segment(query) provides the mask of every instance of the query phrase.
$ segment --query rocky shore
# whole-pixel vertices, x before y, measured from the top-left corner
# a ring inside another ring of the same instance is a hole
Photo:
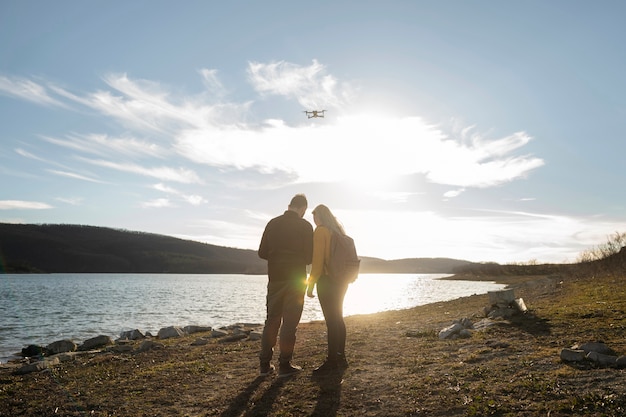
[[[347,354],[350,365],[347,371],[318,380],[311,372],[325,357],[325,327],[323,322],[304,323],[299,326],[295,362],[305,368],[301,374],[289,379],[258,376],[259,325],[242,323],[224,329],[167,327],[154,336],[136,330],[113,340],[102,337],[74,346],[59,340],[45,347],[48,351],[0,368],[0,415],[123,416],[403,416],[619,416],[626,410],[626,375],[617,360],[626,349],[626,298],[622,289],[625,279],[620,275],[601,276],[554,276],[494,277],[514,290],[514,304],[495,305],[488,295],[473,296],[404,310],[349,317]],[[520,298],[527,309],[520,308]]]

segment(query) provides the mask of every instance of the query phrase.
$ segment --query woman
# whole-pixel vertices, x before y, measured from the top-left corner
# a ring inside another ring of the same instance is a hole
[[[313,289],[317,284],[317,292],[327,327],[328,355],[324,363],[312,372],[319,374],[346,368],[348,364],[345,357],[346,328],[343,316],[343,302],[349,283],[338,280],[334,280],[328,276],[326,266],[330,257],[330,246],[332,235],[336,233],[345,235],[345,231],[331,212],[329,208],[324,205],[318,205],[313,212],[313,216],[316,227],[314,234],[312,267],[308,280],[307,295],[313,298]]]

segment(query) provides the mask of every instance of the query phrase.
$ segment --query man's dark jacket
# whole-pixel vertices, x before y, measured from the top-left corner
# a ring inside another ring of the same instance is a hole
[[[268,266],[270,271],[281,264],[305,267],[312,262],[313,240],[313,229],[310,223],[302,218],[295,211],[287,210],[281,215],[269,221],[263,234],[257,255],[268,261]]]

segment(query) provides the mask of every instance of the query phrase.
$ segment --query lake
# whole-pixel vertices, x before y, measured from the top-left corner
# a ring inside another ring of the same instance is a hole
[[[115,339],[123,331],[136,329],[156,335],[159,329],[169,326],[203,325],[217,327],[238,323],[264,323],[267,275],[171,274],[0,274],[0,362],[5,362],[15,353],[30,344],[46,345],[61,339],[71,339],[78,343],[97,335],[108,335]],[[487,282],[437,280],[450,274],[361,274],[356,282],[350,285],[344,304],[345,316],[406,308],[501,289],[503,285]],[[317,298],[306,298],[302,322],[324,320]]]

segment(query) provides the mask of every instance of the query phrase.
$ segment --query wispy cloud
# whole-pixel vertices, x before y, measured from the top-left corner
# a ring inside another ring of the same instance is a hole
[[[106,134],[72,134],[63,139],[55,138],[47,136],[41,138],[47,142],[79,152],[102,156],[121,155],[133,158],[148,157],[153,157],[162,158],[168,153],[163,147],[155,143],[148,142],[131,137],[112,137]]]
[[[156,199],[144,202],[141,205],[142,208],[164,208],[175,207],[169,199],[165,198],[159,198],[157,199]]]
[[[153,158],[160,159],[174,155],[195,163],[230,171],[247,171],[268,174],[267,178],[274,186],[295,182],[322,182],[344,180],[374,185],[388,178],[419,174],[431,182],[466,189],[472,187],[492,187],[524,177],[544,164],[543,159],[519,152],[532,138],[524,132],[517,132],[504,137],[491,139],[478,133],[473,126],[461,128],[449,133],[417,117],[392,117],[375,114],[350,114],[340,111],[348,101],[349,90],[315,60],[309,67],[280,61],[267,63],[251,62],[248,66],[249,81],[260,94],[277,95],[296,100],[305,107],[315,108],[319,105],[337,106],[338,116],[315,124],[289,125],[280,118],[252,125],[246,122],[249,103],[230,103],[217,93],[208,98],[206,92],[185,96],[154,81],[130,79],[126,74],[110,74],[103,78],[108,89],[79,96],[55,86],[41,87],[42,91],[53,91],[59,96],[95,110],[132,130],[128,134],[118,137],[97,133],[69,134],[62,138],[46,136],[42,140],[81,154],[81,160],[97,166],[178,183],[201,183],[198,175],[189,168],[155,167],[153,161],[139,165],[137,160]],[[226,92],[216,70],[202,69],[200,75],[208,90]],[[88,159],[85,155],[98,155],[98,159]],[[196,196],[188,201],[200,201]],[[319,161],[325,161],[322,170]]]
[[[64,103],[53,97],[49,94],[49,90],[43,85],[26,78],[18,77],[9,78],[9,77],[0,75],[0,94],[11,96],[32,102],[42,105],[50,106],[67,107]]]
[[[10,200],[0,200],[0,210],[7,210],[20,209],[33,210],[50,209],[54,207],[46,203],[30,201]]]
[[[99,160],[84,158],[80,158],[84,161],[99,166],[108,168],[119,171],[137,174],[148,177],[156,178],[162,180],[183,183],[200,183],[202,182],[195,172],[186,168],[154,167],[145,167],[137,164],[127,163],[121,163],[105,160]]]
[[[340,86],[336,78],[326,72],[326,68],[315,60],[310,66],[303,66],[283,61],[267,63],[250,62],[248,66],[248,73],[249,79],[255,89],[260,93],[284,96],[288,98],[296,99],[305,109],[315,109],[320,110],[332,107],[338,107],[345,103],[350,94],[348,89],[344,86]]]
[[[88,177],[77,173],[57,170],[49,169],[47,171],[56,175],[74,179],[91,182],[98,183],[106,183],[108,182]]]
[[[205,198],[199,195],[195,194],[187,194],[180,191],[164,184],[160,183],[152,186],[153,189],[172,195],[176,196],[189,204],[194,206],[198,206],[207,202]]]

